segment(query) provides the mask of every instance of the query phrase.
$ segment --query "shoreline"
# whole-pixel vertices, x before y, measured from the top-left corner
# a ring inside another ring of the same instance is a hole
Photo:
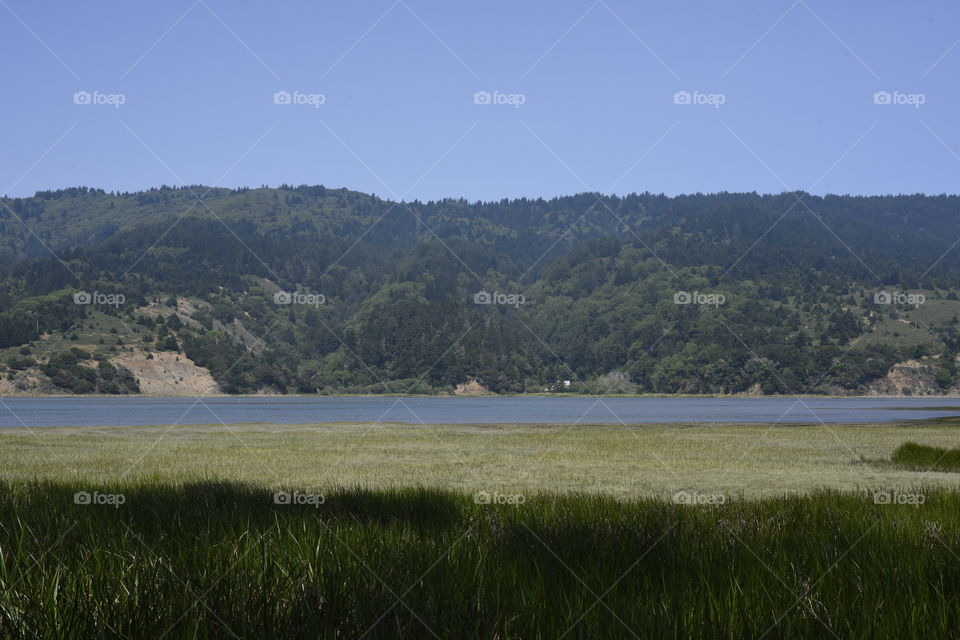
[[[371,393],[359,394],[247,394],[162,395],[141,394],[24,394],[0,395],[0,402],[9,400],[24,399],[187,399],[195,398],[204,399],[235,398],[239,399],[326,398],[398,398],[470,399],[535,398],[561,399],[565,398],[640,399],[724,399],[747,400],[782,399],[812,399],[816,400],[841,399],[925,399],[960,400],[960,394],[954,395],[832,395],[814,394],[750,395],[728,394],[593,394],[569,393],[489,394],[415,394],[391,393],[375,394]]]
[[[340,432],[352,431],[356,429],[370,430],[374,428],[427,429],[451,429],[491,433],[496,430],[505,431],[571,429],[639,429],[666,430],[746,428],[769,429],[816,428],[867,428],[960,427],[960,412],[955,415],[903,419],[835,422],[801,421],[774,421],[752,422],[742,420],[728,421],[626,422],[558,422],[554,421],[522,422],[448,422],[352,421],[278,422],[273,421],[181,423],[60,425],[20,425],[0,426],[0,435],[18,431],[66,431],[77,432],[102,429],[166,429],[216,431],[238,429],[261,430],[304,431],[314,429],[328,429]]]

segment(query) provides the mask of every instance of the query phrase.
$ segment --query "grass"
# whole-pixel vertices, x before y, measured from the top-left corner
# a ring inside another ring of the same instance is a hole
[[[953,638],[960,620],[960,476],[890,462],[891,452],[917,439],[947,450],[960,436],[957,418],[895,425],[767,426],[719,425],[264,425],[0,429],[0,638],[485,638]],[[278,504],[273,491],[281,489],[301,498]],[[78,493],[95,504],[76,504]]]
[[[960,302],[952,300],[936,299],[934,291],[922,291],[927,297],[926,302],[919,306],[906,309],[887,307],[877,307],[872,304],[872,292],[855,311],[859,313],[867,309],[878,313],[875,329],[857,339],[858,344],[881,344],[903,349],[910,349],[922,344],[930,345],[938,349],[943,347],[942,342],[931,335],[930,328],[949,323],[955,315],[960,314]],[[890,313],[895,311],[898,318],[890,318]],[[897,288],[887,288],[889,292]],[[919,292],[917,289],[910,292]]]
[[[691,489],[755,498],[807,493],[822,488],[853,490],[877,486],[937,485],[960,488],[960,476],[902,468],[890,462],[891,453],[906,442],[915,441],[948,448],[960,441],[960,427],[955,419],[896,425],[767,426],[763,425],[432,425],[366,424],[268,425],[0,429],[0,481],[57,480],[108,483],[139,482],[232,481],[271,487],[287,485],[305,488],[358,487],[368,489],[391,489],[418,485],[462,491],[597,492],[619,498],[668,497],[678,490]]]
[[[329,493],[320,507],[275,504],[269,489],[237,483],[133,483],[98,485],[64,482],[20,483],[0,482],[0,634],[6,638],[591,638],[821,638],[948,638],[960,627],[960,557],[960,493],[929,490],[922,505],[876,504],[869,496],[831,492],[693,508],[655,499],[622,502],[601,495],[528,495],[520,506],[480,504],[464,493],[428,488],[385,490],[340,489]],[[124,495],[121,506],[73,504],[75,492]]]
[[[891,459],[895,463],[903,467],[911,469],[923,469],[936,471],[953,472],[960,471],[960,449],[950,449],[923,445],[912,442],[908,442],[898,447]]]

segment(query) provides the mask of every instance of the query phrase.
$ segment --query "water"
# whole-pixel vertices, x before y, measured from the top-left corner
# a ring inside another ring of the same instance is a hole
[[[67,397],[63,398],[0,398],[0,427],[90,426],[105,425],[123,426],[256,423],[301,424],[324,422],[477,423],[667,423],[690,422],[756,423],[835,423],[878,422],[960,415],[960,398],[832,398],[828,399],[760,398],[694,398],[490,397],[469,398],[459,397],[322,397],[106,398]]]

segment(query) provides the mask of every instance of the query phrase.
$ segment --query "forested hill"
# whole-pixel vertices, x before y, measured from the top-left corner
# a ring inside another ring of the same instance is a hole
[[[606,196],[588,193],[548,200],[393,202],[356,192],[314,186],[231,190],[196,186],[117,194],[84,188],[38,193],[32,198],[0,199],[0,346],[4,392],[133,392],[139,384],[120,363],[174,354],[207,369],[228,393],[445,392],[472,381],[495,392],[820,393],[906,392],[941,393],[957,390],[960,253],[960,198],[953,196],[815,197],[805,193]],[[890,380],[910,360],[917,380],[899,387]]]

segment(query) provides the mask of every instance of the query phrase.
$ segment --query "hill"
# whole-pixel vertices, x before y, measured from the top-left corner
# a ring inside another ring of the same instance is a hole
[[[395,202],[348,190],[311,186],[230,190],[195,186],[123,194],[82,187],[0,200],[0,356],[6,392],[130,393],[177,384],[149,360],[171,361],[171,376],[197,380],[197,388],[231,393],[451,392],[460,384],[497,392],[676,393],[945,393],[958,391],[957,365],[960,262],[952,246],[960,237],[960,199],[956,196],[814,196],[803,193],[718,193],[671,197],[647,193],[620,197],[589,193],[547,200]]]

